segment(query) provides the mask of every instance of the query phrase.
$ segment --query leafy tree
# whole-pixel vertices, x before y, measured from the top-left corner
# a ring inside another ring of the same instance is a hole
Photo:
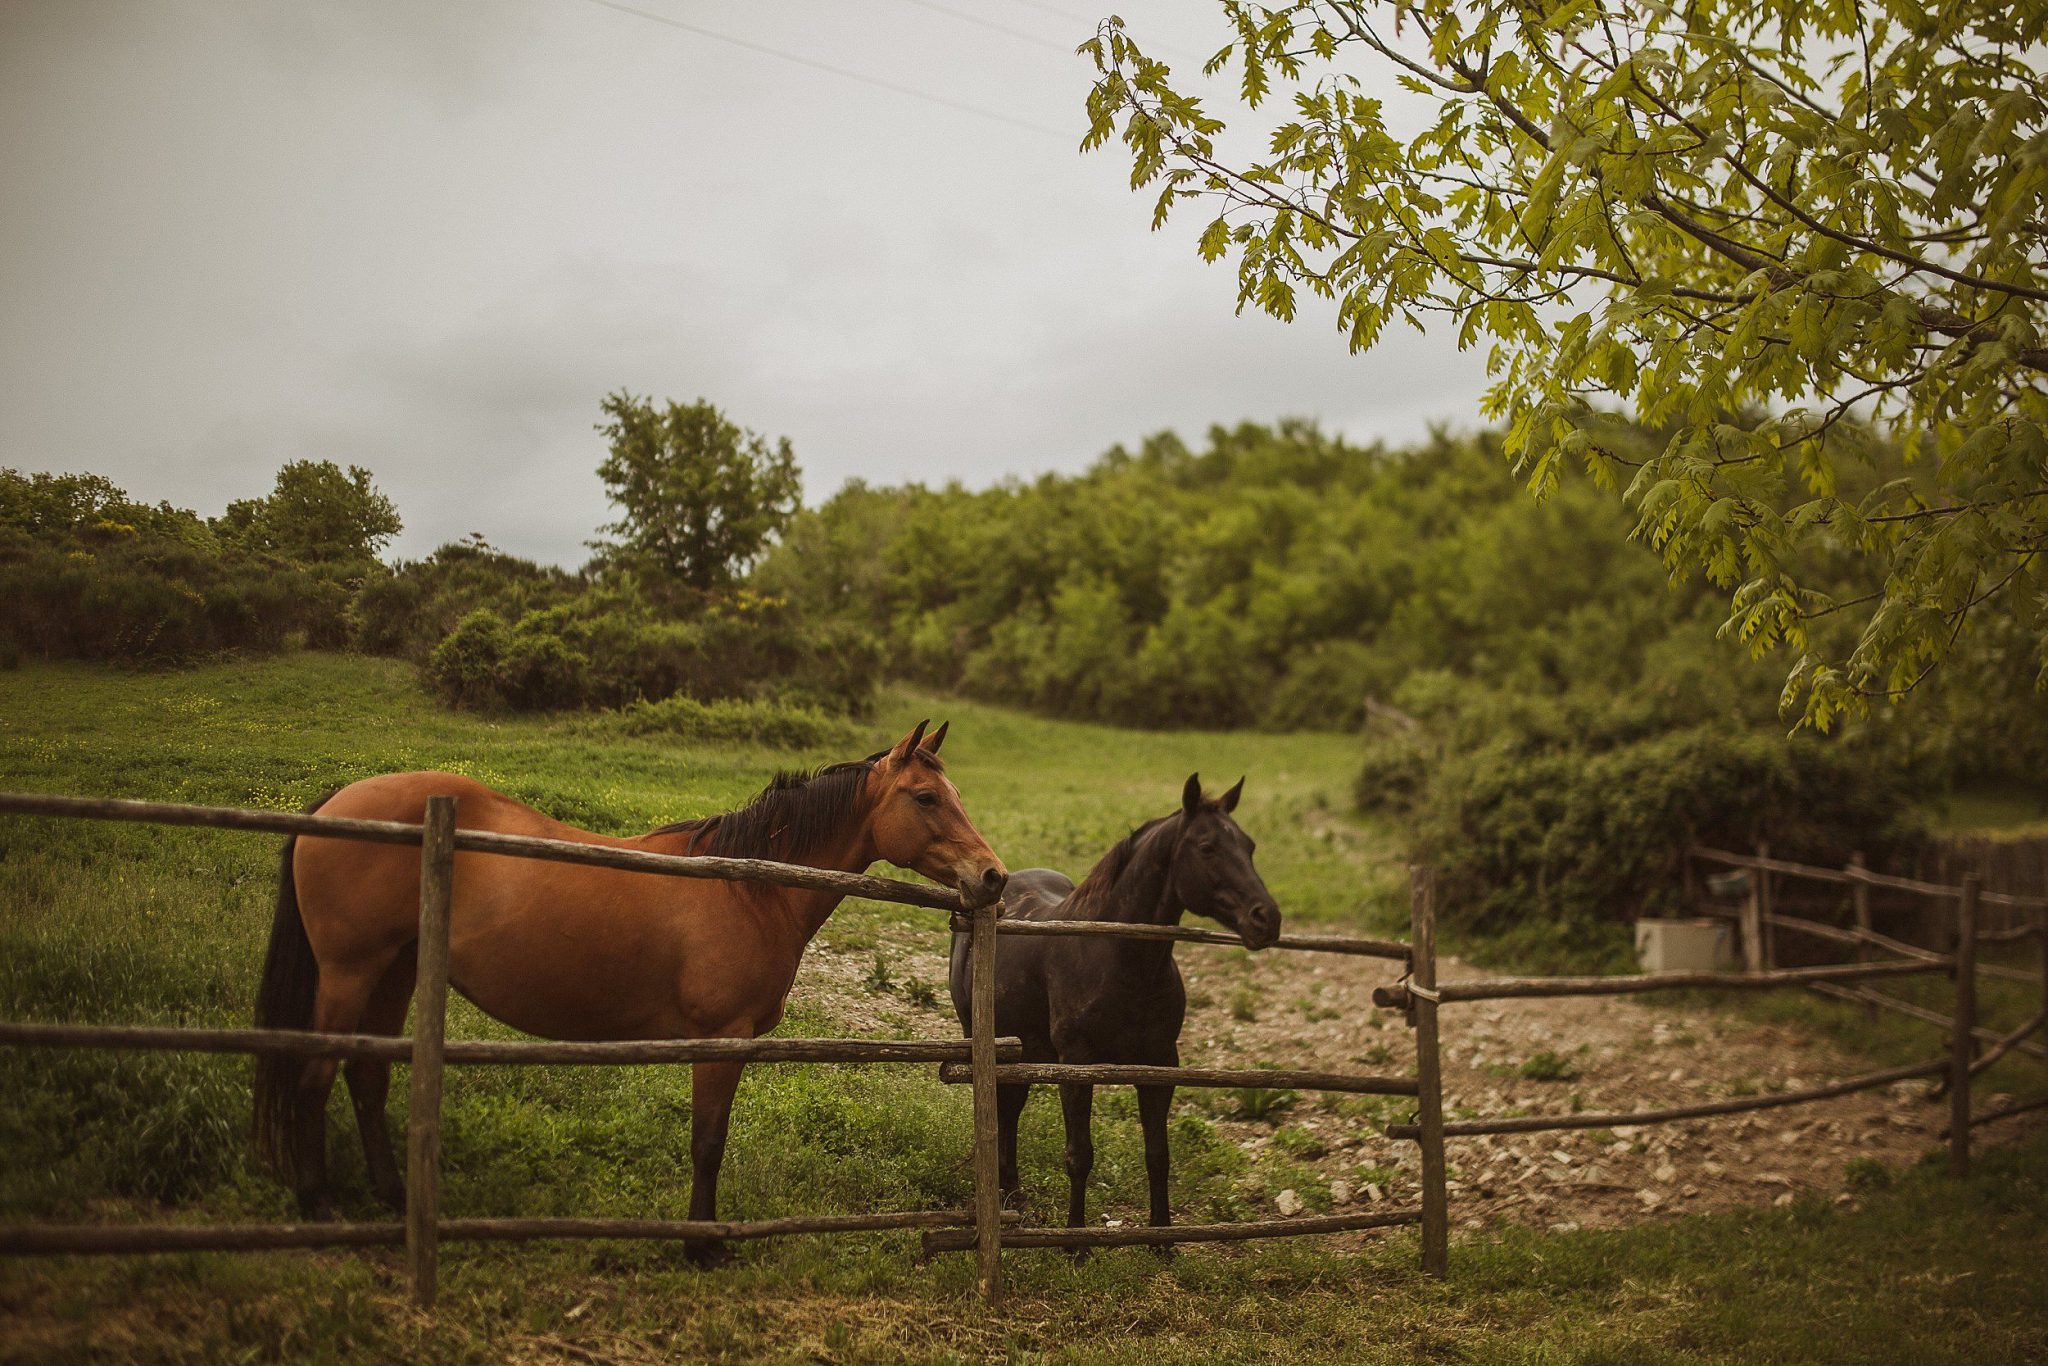
[[[303,564],[359,564],[369,562],[403,527],[393,501],[375,488],[370,471],[353,465],[345,471],[329,460],[289,462],[279,470],[273,491],[265,498],[232,502],[214,525],[223,537],[243,548]]]
[[[1199,241],[1204,258],[1236,262],[1239,303],[1292,321],[1300,289],[1328,301],[1353,350],[1372,348],[1390,324],[1449,319],[1462,346],[1489,346],[1488,414],[1506,424],[1506,457],[1541,497],[1574,465],[1627,499],[1637,536],[1660,549],[1674,575],[1696,565],[1728,595],[1724,633],[1792,656],[1783,702],[1815,725],[1911,690],[1946,656],[1972,617],[1994,609],[2028,639],[2024,669],[2041,676],[2048,615],[2048,439],[2048,258],[2048,79],[2042,76],[2048,7],[1980,0],[1933,6],[1900,0],[1697,0],[1682,6],[1570,0],[1307,0],[1270,6],[1221,0],[1234,37],[1207,69],[1235,71],[1251,111],[1280,106],[1262,156],[1224,139],[1225,123],[1112,17],[1086,47],[1098,67],[1087,146],[1122,140],[1136,186],[1158,188],[1155,227],[1186,204],[1213,215]],[[1618,443],[1618,408],[1664,437],[1640,458]],[[1383,98],[1396,80],[1415,100],[1393,108]],[[1898,432],[1905,464],[1890,459],[1885,431]]]
[[[772,448],[763,436],[734,424],[709,400],[661,406],[623,390],[606,397],[602,407],[609,420],[598,427],[611,446],[598,471],[622,517],[602,529],[619,539],[593,543],[607,562],[698,590],[723,588],[744,572],[796,512],[801,484],[790,441],[782,437]]]

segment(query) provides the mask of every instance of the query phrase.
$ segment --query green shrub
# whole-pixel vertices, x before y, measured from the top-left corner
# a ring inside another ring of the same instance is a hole
[[[1915,790],[1913,776],[1869,751],[1839,742],[1706,725],[1638,738],[1625,726],[1566,734],[1512,729],[1443,761],[1416,813],[1412,852],[1438,871],[1440,916],[1446,926],[1497,943],[1521,960],[1548,964],[1625,956],[1626,921],[1675,907],[1682,885],[1681,857],[1690,842],[1745,849],[1764,836],[1790,857],[1837,865],[1857,848],[1877,859],[1912,840]]]

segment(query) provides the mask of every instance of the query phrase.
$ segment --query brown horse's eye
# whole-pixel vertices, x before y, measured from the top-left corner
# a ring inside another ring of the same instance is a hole
[[[930,791],[921,791],[914,794],[914,799],[921,807],[935,807],[940,803],[937,795]]]

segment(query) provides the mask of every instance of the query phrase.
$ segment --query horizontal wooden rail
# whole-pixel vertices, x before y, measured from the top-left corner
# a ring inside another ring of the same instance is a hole
[[[1735,989],[1762,989],[1822,982],[1912,975],[1946,971],[1952,960],[1942,957],[1927,961],[1854,964],[1775,970],[1753,973],[1687,972],[1603,976],[1476,979],[1440,983],[1434,991],[1442,1003],[1504,999],[1626,994],[1688,988]],[[1372,996],[1376,1005],[1387,1008],[1404,1008],[1410,999],[1406,985],[1376,988]]]
[[[1876,1006],[1948,1030],[1954,1022],[1950,1016],[1869,988],[1843,987],[1828,983],[1816,983],[1809,986],[1810,990],[1830,998]],[[2016,1046],[2020,1051],[2038,1057],[2048,1058],[2048,1045],[2024,1040]],[[1972,1029],[1972,1037],[1983,1042],[1995,1042],[2000,1036],[1991,1028],[1979,1026]]]
[[[870,899],[950,911],[973,908],[960,894],[904,881],[756,859],[668,855],[604,845],[458,829],[453,840],[458,850],[688,878],[760,882],[838,892]],[[387,843],[419,845],[422,827],[416,824],[225,807],[5,792],[0,794],[0,813],[51,816],[230,829]]]
[[[2037,1014],[2023,1024],[1992,1041],[1990,1046],[1970,1063],[1969,1072],[1971,1076],[1979,1075],[1993,1066],[2002,1058],[2025,1041],[2028,1036],[2041,1029],[2048,1020],[2048,1011]]]
[[[1705,861],[1819,881],[1846,884],[1856,883],[1925,896],[1959,900],[1963,892],[1959,885],[1942,884],[1878,873],[1857,866],[1835,869],[1698,846],[1689,849],[1690,855]],[[2048,910],[2048,898],[1985,891],[1979,893],[1980,903],[2035,911]],[[2031,926],[2016,931],[1998,933],[2004,937],[2016,938],[2032,932]],[[1979,933],[1980,940],[1991,936]]]
[[[270,1225],[38,1225],[0,1227],[0,1255],[106,1254],[247,1251],[344,1246],[397,1246],[406,1241],[403,1223],[344,1223]],[[437,1220],[439,1241],[534,1241],[560,1239],[680,1240],[710,1238],[740,1240],[807,1234],[831,1234],[972,1225],[973,1213],[965,1209],[780,1218],[756,1221],[707,1221],[593,1218],[478,1218]],[[1006,1222],[1020,1217],[1008,1210]]]
[[[544,1041],[456,1041],[445,1044],[445,1060],[452,1065],[625,1065],[723,1061],[805,1063],[922,1063],[964,1061],[970,1056],[967,1040],[890,1040],[810,1038],[731,1039],[570,1042]],[[405,1037],[317,1034],[298,1031],[75,1025],[0,1022],[0,1046],[300,1055],[410,1062],[413,1041]],[[1013,1060],[1022,1056],[1021,1040],[1013,1037],[997,1040],[998,1059]]]
[[[2042,1097],[2030,1101],[2015,1103],[2000,1107],[1972,1116],[1970,1123],[1972,1128],[2021,1114],[2048,1108],[2048,1097]],[[1943,1130],[1942,1137],[1947,1137],[1948,1130]]]
[[[1112,1228],[1021,1227],[1002,1231],[1002,1247],[1062,1248],[1144,1246],[1237,1241],[1341,1232],[1420,1223],[1420,1208],[1406,1207],[1380,1212],[1300,1217],[1285,1219],[1202,1225],[1135,1226]],[[949,1229],[924,1235],[922,1242],[926,1255],[971,1250],[976,1246],[972,1230]]]
[[[1564,1130],[1640,1126],[1814,1102],[1911,1079],[1940,1074],[1948,1068],[1948,1060],[1943,1058],[1855,1077],[1808,1089],[1653,1110],[1549,1116],[1525,1116],[1447,1121],[1444,1127],[1446,1136],[1542,1132]],[[1419,1124],[1396,1124],[1385,1126],[1389,1138],[1414,1139],[1420,1135]]]
[[[993,1070],[998,1084],[1088,1083],[1098,1085],[1167,1085],[1202,1088],[1284,1088],[1356,1094],[1413,1096],[1419,1094],[1419,1083],[1414,1077],[1380,1076],[1280,1069],[1222,1069],[1110,1064],[1022,1063],[1001,1064]],[[950,1061],[940,1066],[940,1080],[952,1085],[972,1082],[972,1068]]]
[[[1938,953],[1894,939],[1877,932],[1843,928],[1800,917],[1773,914],[1762,917],[1763,923],[1832,942],[1880,947],[1900,956],[1930,962],[1947,961]],[[2030,984],[2039,981],[2037,973],[1988,962],[1978,957],[1973,966],[1979,976]],[[1981,931],[1976,938],[1981,944],[1987,935]],[[2022,931],[2027,935],[2035,933],[2031,926]]]
[[[996,928],[1000,935],[1098,937],[1202,943],[1244,948],[1242,938],[1235,933],[1191,927],[1078,920],[1033,920],[999,919]],[[1269,948],[1349,954],[1406,962],[1410,946],[1401,942],[1347,936],[1282,934]],[[958,933],[967,933],[971,923],[966,917],[956,917],[952,927]]]

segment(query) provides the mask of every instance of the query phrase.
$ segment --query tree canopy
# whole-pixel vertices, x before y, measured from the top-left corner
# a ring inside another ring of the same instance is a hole
[[[622,390],[603,400],[607,421],[599,426],[610,448],[598,469],[612,502],[623,511],[620,520],[602,528],[619,539],[593,544],[607,562],[700,591],[726,587],[748,568],[772,536],[787,524],[799,504],[800,476],[789,440],[781,438],[772,447],[762,435],[739,427],[708,400],[660,405]]]
[[[2044,236],[2048,236],[2048,80],[2041,75],[2048,8],[1973,0],[1934,7],[1897,0],[1697,0],[1682,7],[1578,0],[1309,0],[1272,6],[1220,0],[1235,37],[1206,68],[1235,74],[1246,112],[1282,108],[1258,154],[1114,17],[1086,47],[1098,67],[1087,147],[1122,141],[1136,187],[1156,187],[1155,228],[1182,207],[1211,215],[1199,241],[1205,259],[1235,261],[1239,303],[1292,321],[1301,289],[1330,302],[1351,348],[1369,350],[1392,323],[1454,325],[1461,345],[1488,347],[1487,415],[1506,427],[1505,454],[1540,497],[1575,467],[1626,498],[1638,537],[1658,548],[1675,575],[1697,568],[1728,595],[1724,633],[1791,655],[1783,703],[1814,725],[1915,688],[1984,614],[2026,643],[2015,665],[2041,678],[2048,613],[2048,470]],[[1625,414],[1663,439],[1640,455],[1616,438]]]
[[[245,548],[299,563],[368,564],[403,527],[394,503],[374,486],[369,470],[354,465],[345,470],[330,461],[299,460],[288,463],[279,470],[273,491],[264,498],[232,502],[214,526],[228,539]]]

